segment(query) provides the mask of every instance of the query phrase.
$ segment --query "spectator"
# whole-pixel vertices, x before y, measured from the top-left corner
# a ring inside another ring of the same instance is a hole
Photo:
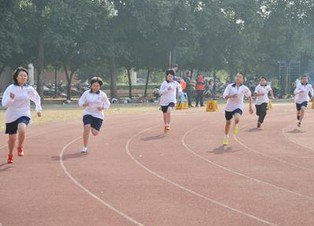
[[[196,83],[193,83],[192,79],[192,75],[190,71],[186,71],[186,75],[185,75],[184,79],[186,83],[186,89],[183,91],[186,92],[187,96],[188,102],[189,107],[193,107],[192,104],[192,92],[194,88],[195,84]]]
[[[199,73],[197,78],[196,89],[196,107],[198,107],[199,102],[200,104],[200,106],[204,106],[203,99],[203,95],[205,88],[205,81],[203,76],[202,73]]]

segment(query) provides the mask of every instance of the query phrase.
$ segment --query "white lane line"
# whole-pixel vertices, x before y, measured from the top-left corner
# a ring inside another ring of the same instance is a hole
[[[312,173],[314,173],[314,170],[309,168],[298,165],[284,160],[273,156],[271,155],[265,154],[261,152],[255,150],[249,147],[245,144],[239,139],[234,135],[234,139],[242,146],[248,150],[248,151],[253,152],[264,157],[271,159],[275,161],[277,161],[290,166],[294,168],[296,168],[308,171]]]
[[[157,126],[154,126],[147,129],[143,130],[136,134],[131,137],[127,142],[125,147],[126,151],[126,152],[133,161],[138,165],[149,173],[162,180],[182,190],[214,204],[232,211],[257,221],[268,225],[277,225],[275,224],[270,222],[250,214],[234,208],[229,206],[228,205],[215,200],[207,197],[203,195],[185,187],[169,179],[168,179],[157,173],[148,168],[140,162],[131,154],[130,149],[130,145],[133,139]]]
[[[269,182],[264,181],[247,175],[237,171],[224,166],[217,163],[206,158],[192,150],[185,142],[186,136],[195,130],[200,128],[204,126],[200,126],[195,128],[194,128],[186,132],[182,138],[181,142],[188,152],[189,152],[199,158],[211,164],[228,172],[245,178],[253,181],[267,185],[282,191],[284,191],[303,198],[310,199],[314,200],[314,197],[313,197],[296,192],[280,186],[278,186]]]
[[[135,224],[135,225],[144,226],[143,224],[130,217],[124,213],[114,207],[100,198],[85,187],[81,184],[69,173],[64,164],[63,159],[63,155],[65,151],[69,146],[77,141],[83,137],[77,137],[77,138],[73,140],[67,144],[63,147],[61,152],[59,156],[59,161],[62,168],[64,172],[69,178],[72,182],[84,191],[89,195],[98,201],[105,206],[118,214],[127,220]]]

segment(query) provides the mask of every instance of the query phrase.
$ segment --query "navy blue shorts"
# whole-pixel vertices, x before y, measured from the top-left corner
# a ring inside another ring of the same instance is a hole
[[[231,112],[227,111],[225,111],[225,117],[227,121],[231,120],[235,114],[239,114],[242,115],[243,113],[241,109],[237,109]]]
[[[84,115],[83,117],[83,121],[84,125],[91,125],[92,128],[98,131],[99,131],[102,125],[103,120],[99,118],[91,116],[92,115]]]
[[[166,106],[161,106],[161,109],[163,113],[167,113],[169,107],[172,107],[172,109],[175,105],[175,103],[171,102],[172,103],[168,103],[170,104]]]
[[[28,125],[30,122],[30,118],[26,116],[23,116],[14,121],[9,123],[6,123],[6,128],[5,133],[11,135],[16,134],[18,129],[18,124],[23,123],[26,125]]]
[[[296,107],[297,111],[300,111],[302,107],[307,107],[308,106],[308,102],[306,101],[304,102],[303,102],[300,104],[296,103]]]

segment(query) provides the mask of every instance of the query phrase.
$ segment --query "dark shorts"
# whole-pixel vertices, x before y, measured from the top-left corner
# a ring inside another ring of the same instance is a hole
[[[102,125],[103,120],[99,118],[91,116],[92,115],[84,115],[83,117],[83,121],[84,125],[91,125],[92,128],[98,131],[99,131]]]
[[[227,121],[228,119],[228,121],[232,119],[235,114],[239,114],[242,115],[243,113],[241,109],[237,109],[231,112],[227,111],[225,111],[225,117]]]
[[[30,118],[26,116],[23,116],[14,121],[10,123],[6,123],[6,128],[5,133],[11,135],[16,134],[18,129],[18,124],[23,123],[26,125],[28,125],[30,121]]]
[[[170,104],[166,106],[161,106],[161,109],[163,113],[166,113],[167,112],[169,107],[172,107],[172,109],[175,105],[175,103],[171,102],[172,103],[168,103]]]
[[[296,107],[297,111],[300,111],[302,107],[307,107],[308,106],[308,102],[306,101],[300,104],[296,103]]]

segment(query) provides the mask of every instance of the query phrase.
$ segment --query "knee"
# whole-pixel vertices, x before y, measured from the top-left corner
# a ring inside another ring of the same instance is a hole
[[[16,135],[9,135],[9,141],[10,143],[14,143],[16,140]]]
[[[227,120],[226,122],[226,126],[230,126],[231,124],[231,120]]]
[[[92,134],[95,136],[97,136],[99,133],[100,132],[94,129],[92,129]]]

